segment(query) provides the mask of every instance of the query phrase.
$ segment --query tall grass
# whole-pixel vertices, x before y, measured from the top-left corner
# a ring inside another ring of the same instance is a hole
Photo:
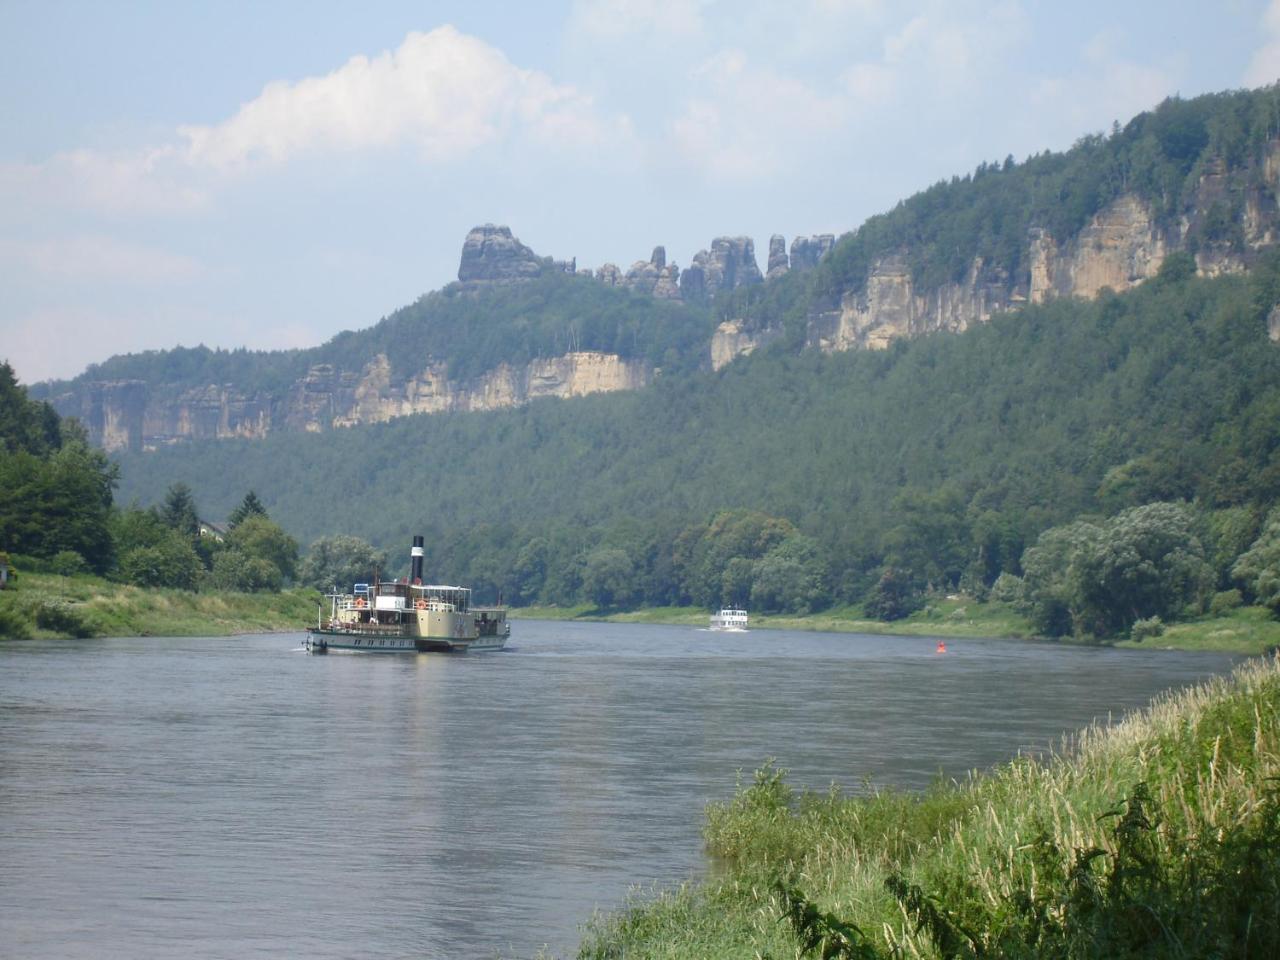
[[[66,576],[25,572],[0,594],[0,637],[19,638],[30,636],[194,636],[291,629],[302,630],[315,621],[318,594],[308,589],[274,593],[198,592],[124,585],[87,575]]]
[[[625,957],[1280,957],[1280,668],[1272,658],[1249,662],[1232,675],[1156,701],[1144,712],[1112,727],[1088,728],[1049,759],[1020,758],[994,772],[916,794],[866,788],[863,794],[795,792],[785,782],[785,772],[767,764],[727,802],[709,805],[705,833],[708,851],[723,863],[716,879],[637,904],[589,924],[579,957]]]

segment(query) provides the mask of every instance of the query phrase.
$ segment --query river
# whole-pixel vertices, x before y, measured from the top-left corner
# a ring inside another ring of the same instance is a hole
[[[721,635],[686,627],[517,621],[507,652],[469,655],[309,655],[299,650],[301,635],[0,642],[0,956],[31,958],[408,958],[533,957],[541,947],[572,956],[582,920],[622,903],[630,888],[675,884],[704,870],[699,834],[705,802],[731,796],[736,776],[775,756],[797,786],[873,783],[914,788],[1055,744],[1063,733],[1143,705],[1155,694],[1230,669],[1232,659],[1221,655],[1099,649],[1027,642],[951,639],[941,655],[931,639],[771,631]]]

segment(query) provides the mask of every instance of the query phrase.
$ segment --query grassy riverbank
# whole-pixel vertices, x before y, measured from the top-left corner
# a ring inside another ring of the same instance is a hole
[[[981,603],[967,598],[936,599],[903,620],[889,622],[866,619],[858,608],[842,607],[804,616],[778,616],[751,614],[752,629],[786,629],[916,636],[1030,638],[1035,634],[1032,624],[1009,604],[994,602]],[[1257,655],[1280,643],[1280,620],[1274,619],[1264,607],[1243,607],[1219,617],[1210,617],[1169,625],[1163,635],[1142,642],[1120,641],[1115,645],[1156,649],[1201,650]],[[513,609],[512,618],[648,623],[704,627],[708,624],[708,612],[698,607],[664,607],[622,612],[604,611],[588,606],[570,607],[530,607]]]
[[[275,593],[198,592],[129,586],[86,575],[66,577],[49,574],[23,573],[0,595],[0,635],[40,636],[181,636],[218,635],[303,629],[316,618],[317,592],[301,589]]]
[[[729,801],[708,807],[705,834],[708,851],[724,865],[714,880],[661,894],[591,922],[579,958],[904,957],[1054,957],[1275,956],[1280,947],[1280,677],[1276,659],[1250,661],[1232,676],[1164,699],[1115,727],[1088,729],[1059,759],[1019,759],[991,773],[915,795],[882,789],[854,797],[838,793],[794,793],[782,772],[766,766]]]

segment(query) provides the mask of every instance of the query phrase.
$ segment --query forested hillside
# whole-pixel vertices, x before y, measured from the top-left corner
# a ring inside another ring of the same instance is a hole
[[[448,285],[364,329],[344,332],[314,349],[271,353],[190,348],[111,358],[70,382],[38,385],[32,394],[83,420],[93,441],[107,449],[159,447],[196,439],[264,436],[287,431],[320,432],[420,413],[490,410],[544,397],[639,389],[656,379],[718,366],[766,344],[780,342],[794,352],[875,347],[941,330],[961,331],[1024,305],[1125,290],[1153,278],[1169,254],[1188,253],[1204,277],[1248,271],[1280,235],[1280,86],[1166,101],[1107,134],[1085,135],[1071,150],[980,164],[975,172],[933,185],[845,235],[821,260],[771,255],[768,282],[745,260],[740,283],[706,287],[720,292],[712,302],[674,285],[675,267],[662,255],[666,299],[651,296],[612,269],[597,276],[575,275],[570,265],[535,256],[501,227],[476,228],[463,246],[464,267],[475,236],[501,237],[519,270]],[[749,238],[718,238],[720,254],[753,258]],[[711,265],[686,267],[686,277]],[[658,271],[657,261],[635,267]]]
[[[515,602],[716,603],[745,595],[762,608],[801,609],[963,586],[980,594],[1003,573],[1021,574],[1023,553],[1046,530],[1084,516],[1108,516],[1155,501],[1192,502],[1193,549],[1206,565],[1202,592],[1231,586],[1231,565],[1260,532],[1266,510],[1280,495],[1280,348],[1267,338],[1267,317],[1280,298],[1280,261],[1271,256],[1248,277],[1198,278],[1190,255],[1170,256],[1158,278],[1127,294],[1029,307],[962,334],[900,342],[888,351],[825,355],[775,345],[718,372],[662,378],[647,391],[532,404],[509,412],[408,418],[351,431],[202,444],[122,458],[122,498],[154,502],[174,480],[188,483],[211,513],[229,510],[246,486],[255,489],[283,525],[304,541],[332,532],[360,535],[400,556],[413,533],[426,533],[430,572]]]
[[[1148,207],[1160,245],[1193,254],[1210,273],[1225,263],[1248,262],[1258,247],[1275,241],[1262,231],[1246,237],[1254,221],[1276,207],[1273,143],[1280,134],[1280,85],[1255,90],[1218,93],[1187,100],[1172,98],[1104,134],[1084,135],[1069,152],[1043,152],[1018,163],[1012,156],[979,165],[973,173],[938,182],[844,236],[812,274],[789,274],[769,285],[740,289],[716,305],[719,318],[745,318],[754,326],[785,326],[798,347],[810,317],[836,306],[842,297],[863,292],[878,260],[891,255],[903,255],[916,291],[931,291],[949,283],[960,283],[976,265],[979,281],[1018,291],[1031,288],[1031,235],[1039,230],[1058,245],[1068,244],[1098,214],[1122,196],[1131,196]]]

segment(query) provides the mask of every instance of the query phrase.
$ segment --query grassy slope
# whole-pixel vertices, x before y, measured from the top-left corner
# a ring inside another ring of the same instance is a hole
[[[592,921],[578,955],[582,958],[888,956],[1264,956],[1280,947],[1280,664],[1272,659],[1250,661],[1236,675],[1164,699],[1112,729],[1088,729],[1060,759],[1021,759],[964,783],[939,786],[919,797],[885,790],[854,798],[836,793],[794,796],[779,770],[764,769],[728,803],[710,805],[705,833],[709,851],[726,865],[716,880],[676,890]]]
[[[806,616],[752,615],[752,628],[946,637],[999,637],[1020,639],[1034,636],[1033,626],[1009,605],[995,602],[980,603],[967,599],[938,599],[904,620],[888,622],[866,619],[857,608],[837,608]],[[1280,643],[1280,620],[1273,619],[1264,607],[1245,607],[1223,616],[1170,625],[1161,637],[1141,643],[1122,641],[1119,646],[1177,650],[1205,650],[1256,655]],[[703,627],[708,623],[708,612],[698,607],[665,607],[610,613],[584,605],[576,607],[529,607],[512,610],[513,619],[557,619],[652,623]]]
[[[244,594],[225,592],[196,593],[178,590],[141,588],[115,583],[92,576],[65,577],[47,574],[22,573],[1,596],[0,602],[28,612],[40,601],[65,601],[98,636],[174,636],[227,635],[260,631],[301,630],[314,621],[318,594],[309,590],[295,590],[274,594]],[[33,636],[57,636],[57,633],[32,626]]]

